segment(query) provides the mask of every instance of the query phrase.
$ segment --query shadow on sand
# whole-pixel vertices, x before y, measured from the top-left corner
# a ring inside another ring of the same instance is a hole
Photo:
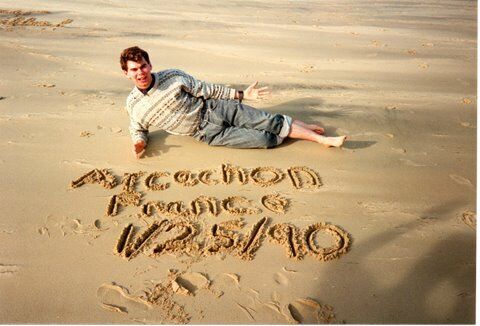
[[[430,209],[422,214],[416,219],[366,239],[355,239],[350,253],[352,261],[340,268],[339,264],[333,264],[321,271],[323,275],[328,276],[328,282],[348,287],[350,300],[355,300],[351,303],[353,311],[361,311],[361,319],[347,319],[346,323],[380,323],[384,324],[409,323],[431,323],[435,324],[450,323],[475,323],[475,232],[462,232],[454,229],[448,234],[436,234],[431,231],[425,234],[435,237],[436,241],[426,240],[418,234],[415,235],[420,255],[413,250],[402,257],[378,257],[375,252],[380,249],[384,254],[386,246],[394,246],[400,238],[413,233],[423,232],[422,227],[427,225],[431,226],[452,214],[465,204],[463,200],[457,199]],[[378,262],[378,268],[385,272],[372,275],[372,262]],[[398,280],[387,285],[384,278],[380,274]],[[431,246],[429,250],[424,250],[426,245]]]
[[[165,141],[169,134],[161,130],[156,130],[149,133],[149,140],[147,148],[145,152],[144,157],[152,157],[159,156],[168,152],[170,148],[181,147],[177,145],[165,145]]]
[[[337,127],[326,123],[325,120],[340,119],[345,119],[349,117],[353,111],[358,111],[361,107],[354,105],[348,105],[341,107],[331,108],[321,108],[326,106],[321,99],[308,97],[309,98],[298,99],[282,103],[274,106],[262,108],[262,110],[272,113],[278,113],[288,115],[296,119],[301,120],[307,123],[312,123],[317,124],[324,128],[326,136],[340,136],[344,134],[339,132]],[[155,131],[150,133],[150,139],[148,148],[145,156],[148,157],[157,155],[168,152],[168,148],[165,148],[165,140],[168,134],[161,131]],[[347,138],[343,148],[355,150],[364,149],[376,144],[376,141],[356,141]],[[298,140],[289,140],[284,143],[283,146],[293,143]],[[248,104],[255,108],[255,103],[248,103]]]

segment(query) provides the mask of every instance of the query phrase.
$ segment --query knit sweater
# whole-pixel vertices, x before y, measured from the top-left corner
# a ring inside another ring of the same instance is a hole
[[[221,85],[211,84],[200,81],[180,70],[174,69],[162,71],[153,74],[155,80],[152,88],[145,95],[135,86],[127,98],[126,107],[130,117],[130,124],[129,128],[132,139],[134,143],[140,140],[147,142],[148,138],[148,130],[150,126],[155,126],[172,134],[179,135],[192,135],[197,131],[200,121],[201,110],[203,107],[203,100],[211,98],[216,99],[234,99],[235,95],[235,90]]]

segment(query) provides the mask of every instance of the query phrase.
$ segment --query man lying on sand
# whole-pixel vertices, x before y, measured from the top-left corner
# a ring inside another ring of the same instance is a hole
[[[331,137],[323,136],[325,130],[318,125],[308,124],[285,115],[268,113],[243,104],[242,99],[251,100],[261,99],[270,94],[267,87],[257,88],[257,81],[244,91],[240,91],[223,86],[200,81],[180,70],[171,69],[153,73],[148,53],[138,47],[131,47],[122,51],[120,58],[121,67],[127,78],[131,79],[135,86],[127,98],[127,108],[130,118],[130,131],[134,146],[133,152],[136,158],[141,158],[147,145],[149,126],[156,126],[172,134],[189,136],[213,146],[225,146],[237,148],[270,148],[281,144],[286,137],[313,141],[328,147],[341,147],[347,136]]]

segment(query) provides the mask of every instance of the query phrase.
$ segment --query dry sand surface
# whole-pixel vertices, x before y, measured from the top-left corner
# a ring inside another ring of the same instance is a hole
[[[468,1],[277,1],[173,1],[141,3],[118,1],[0,1],[0,173],[0,323],[470,323],[475,322],[476,142],[476,1]],[[154,69],[180,68],[202,80],[243,88],[256,80],[272,89],[272,98],[251,104],[272,112],[279,112],[322,125],[330,135],[349,135],[349,140],[342,149],[327,149],[308,141],[290,141],[272,150],[240,150],[210,147],[191,139],[153,130],[145,159],[133,159],[124,102],[132,86],[123,76],[118,63],[119,51],[134,44],[149,50]]]

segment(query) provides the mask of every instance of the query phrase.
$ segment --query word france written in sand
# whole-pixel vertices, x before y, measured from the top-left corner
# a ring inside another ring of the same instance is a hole
[[[312,169],[304,166],[287,168],[285,173],[282,169],[271,167],[258,167],[251,170],[234,166],[230,164],[222,164],[220,171],[213,169],[202,170],[196,173],[186,170],[177,171],[173,174],[165,171],[125,173],[121,180],[122,192],[110,197],[104,214],[108,217],[118,215],[125,206],[135,206],[140,208],[139,218],[155,218],[143,232],[137,230],[132,223],[124,227],[114,248],[115,254],[129,261],[140,253],[155,257],[168,253],[177,255],[186,254],[197,256],[205,256],[217,254],[230,254],[244,260],[252,260],[266,237],[270,242],[284,246],[288,258],[299,260],[308,254],[321,261],[332,260],[346,253],[350,244],[350,236],[339,227],[328,223],[316,223],[301,229],[289,223],[272,224],[272,217],[262,217],[245,233],[239,232],[246,224],[241,216],[260,214],[265,210],[275,214],[285,214],[290,204],[290,200],[278,194],[270,194],[263,196],[258,204],[242,196],[235,196],[222,199],[201,195],[187,204],[182,201],[167,202],[155,201],[143,202],[144,193],[137,191],[136,186],[143,177],[144,188],[148,191],[164,191],[168,189],[172,180],[183,187],[193,187],[199,184],[213,186],[218,184],[229,185],[235,181],[243,185],[250,184],[266,188],[288,179],[295,190],[306,190],[317,189],[322,185],[318,174]],[[118,186],[117,177],[107,169],[94,169],[71,182],[70,187],[77,188],[86,184],[98,184],[108,189]],[[200,215],[215,217],[222,213],[232,215],[233,219],[213,224],[210,228],[201,227]],[[333,246],[324,248],[318,245],[315,239],[320,232],[330,235],[334,241]]]

